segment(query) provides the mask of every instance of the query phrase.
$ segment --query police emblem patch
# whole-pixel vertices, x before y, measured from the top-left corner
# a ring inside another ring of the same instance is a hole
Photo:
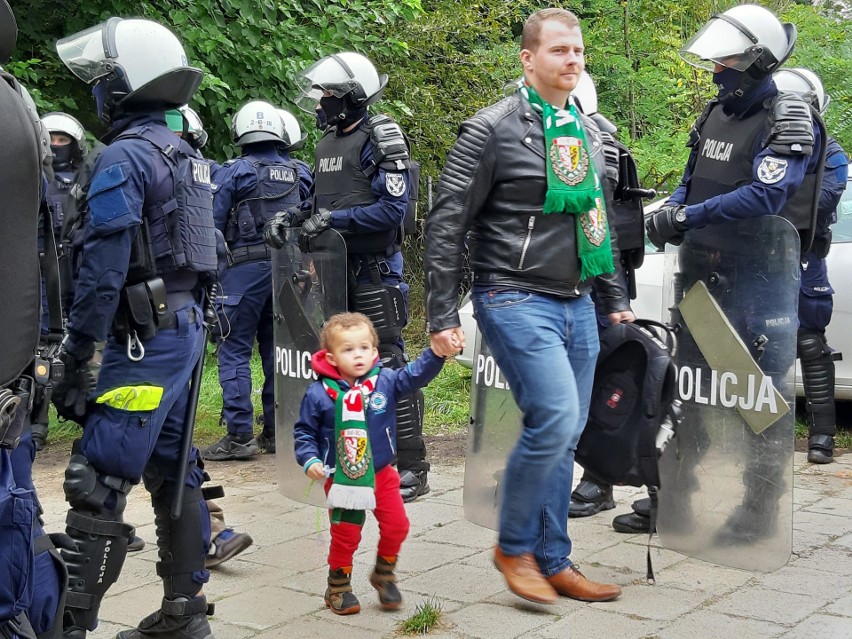
[[[558,137],[553,140],[549,153],[551,165],[554,172],[560,180],[571,186],[579,184],[585,179],[588,171],[589,161],[588,154],[581,140],[575,137]]]
[[[770,156],[766,156],[762,161],[757,170],[758,179],[765,184],[774,184],[783,179],[786,174],[788,164],[787,160],[777,158]]]
[[[399,197],[405,193],[406,189],[405,181],[401,173],[386,173],[386,185],[388,193],[392,196]]]
[[[584,234],[591,244],[599,247],[606,237],[607,233],[607,223],[606,212],[601,199],[596,197],[596,207],[589,211],[589,215],[581,217],[581,223]]]

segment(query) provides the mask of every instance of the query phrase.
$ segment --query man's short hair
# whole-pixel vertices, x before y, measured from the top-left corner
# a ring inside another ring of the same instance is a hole
[[[540,35],[543,23],[550,20],[553,20],[561,22],[570,28],[579,28],[580,25],[578,17],[572,12],[568,10],[559,8],[547,8],[535,12],[528,17],[524,25],[522,34],[521,47],[522,50],[536,51],[540,44]]]
[[[336,333],[347,330],[364,326],[368,328],[371,334],[374,347],[378,347],[379,341],[377,333],[371,320],[365,315],[361,313],[352,313],[347,312],[333,315],[324,324],[320,335],[321,349],[329,349]]]

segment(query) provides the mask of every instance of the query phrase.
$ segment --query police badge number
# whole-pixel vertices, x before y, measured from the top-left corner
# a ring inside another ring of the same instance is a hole
[[[388,193],[392,196],[399,197],[405,193],[406,189],[405,181],[401,173],[386,173],[386,185]]]
[[[758,179],[765,184],[774,184],[783,179],[786,174],[788,164],[787,160],[768,156],[762,159],[762,161],[757,170]]]

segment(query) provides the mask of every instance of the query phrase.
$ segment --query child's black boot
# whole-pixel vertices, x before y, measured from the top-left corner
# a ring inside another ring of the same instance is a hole
[[[351,582],[351,567],[343,567],[336,570],[329,570],[328,581],[328,586],[323,599],[332,612],[338,615],[347,615],[359,613],[361,608],[358,600],[352,591]]]
[[[376,565],[374,570],[370,577],[370,584],[378,591],[381,607],[385,609],[392,610],[400,608],[402,604],[402,596],[396,584],[396,576],[394,572],[396,565],[396,557],[388,558],[377,555]]]

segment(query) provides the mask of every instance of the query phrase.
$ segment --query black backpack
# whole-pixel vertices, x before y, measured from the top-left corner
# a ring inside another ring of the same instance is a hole
[[[637,320],[633,323],[622,323],[606,328],[600,335],[601,348],[597,363],[587,424],[576,449],[576,461],[603,481],[612,484],[659,487],[658,456],[679,422],[679,404],[676,400],[676,369],[672,357],[677,345],[672,328],[651,320]]]

